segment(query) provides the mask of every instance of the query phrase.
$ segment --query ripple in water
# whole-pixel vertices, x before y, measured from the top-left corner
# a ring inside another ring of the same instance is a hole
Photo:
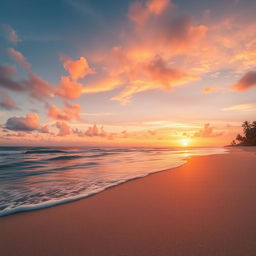
[[[17,147],[0,147],[0,216],[20,211],[31,210],[59,204],[89,196],[111,187],[132,179],[145,176],[152,173],[177,167],[185,163],[190,156],[219,154],[228,152],[223,148],[192,148],[188,149],[162,148],[64,148]]]

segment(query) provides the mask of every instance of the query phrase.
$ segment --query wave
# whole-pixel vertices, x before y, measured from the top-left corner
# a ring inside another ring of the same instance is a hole
[[[112,155],[116,153],[101,153],[103,154],[89,155],[69,155],[54,157],[46,160],[51,161],[67,160],[79,159],[84,158],[95,158],[105,156]]]
[[[86,194],[87,195],[81,195],[73,197],[62,199],[64,200],[54,200],[39,204],[33,205],[27,205],[21,206],[14,208],[8,208],[1,211],[1,208],[0,211],[0,217],[20,212],[30,211],[33,210],[37,210],[47,208],[54,206],[60,205],[66,203],[79,200],[96,194],[100,192],[106,190],[104,189],[100,189],[100,190]]]
[[[83,158],[84,156],[75,155],[72,155],[68,156],[60,156],[48,159],[48,161],[52,161],[65,160],[69,160]]]
[[[61,150],[28,150],[27,152],[26,150],[24,154],[41,154],[56,153],[68,153],[67,151]]]
[[[58,171],[58,172],[61,171],[65,171],[67,170],[80,168],[81,170],[83,169],[87,169],[94,166],[100,165],[99,163],[95,162],[86,162],[84,163],[72,165],[69,165],[62,167],[52,169],[53,172]]]
[[[222,154],[229,151],[226,149],[193,149],[183,150],[172,149],[132,148],[128,149],[112,148],[38,148],[27,147],[17,149],[12,155],[0,156],[0,216],[18,212],[40,209],[76,200],[90,196],[106,189],[131,180],[146,176],[152,173],[175,168],[184,164],[189,157],[199,155]],[[0,146],[0,151],[9,151],[9,148],[4,150]]]
[[[177,168],[177,167],[181,166],[187,162],[185,161],[183,162],[182,162],[176,166],[168,169],[162,170],[158,170],[144,175],[136,176],[130,178],[119,180],[111,184],[101,187],[95,189],[84,194],[81,194],[76,196],[72,196],[67,198],[55,200],[49,200],[49,201],[38,204],[33,205],[29,205],[19,206],[11,209],[7,207],[1,211],[1,208],[0,211],[0,217],[20,212],[24,212],[33,210],[37,210],[59,205],[64,204],[70,202],[76,201],[89,197],[104,191],[111,188],[115,187],[123,183],[142,178],[153,174],[156,173],[168,170]]]
[[[0,169],[4,169],[13,168],[18,167],[16,168],[23,166],[21,167],[25,166],[29,166],[30,168],[34,167],[31,165],[38,164],[38,162],[36,163],[33,161],[19,161],[21,162],[17,162],[6,164],[4,164],[0,165]]]

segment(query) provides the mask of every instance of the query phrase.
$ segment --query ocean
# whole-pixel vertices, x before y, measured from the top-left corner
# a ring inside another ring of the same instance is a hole
[[[0,216],[2,216],[21,211],[25,211],[48,207],[94,195],[108,188],[133,179],[146,176],[152,173],[174,168],[183,165],[190,157],[215,154],[224,154],[228,150],[224,148],[116,148],[91,148],[81,147],[77,148],[59,147],[0,147]]]

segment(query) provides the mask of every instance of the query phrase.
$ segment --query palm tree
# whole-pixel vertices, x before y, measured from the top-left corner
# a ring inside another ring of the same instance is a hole
[[[245,141],[245,137],[241,136],[243,135],[238,134],[236,138],[236,140],[240,142],[241,143]]]
[[[240,134],[239,133],[234,141],[232,141],[231,145],[235,145],[252,146],[256,146],[256,121],[255,121],[251,123],[247,121],[246,121],[242,123],[243,130],[244,136],[243,136]],[[235,142],[238,141],[238,143]]]
[[[252,138],[252,144],[255,145],[256,145],[256,121],[254,121],[255,122],[252,122],[251,126],[252,132],[252,136],[253,140]]]
[[[237,145],[235,140],[234,139],[231,143],[232,147],[233,146]]]
[[[246,137],[246,139],[249,134],[251,126],[249,122],[247,121],[245,121],[242,125],[244,132],[244,133]]]

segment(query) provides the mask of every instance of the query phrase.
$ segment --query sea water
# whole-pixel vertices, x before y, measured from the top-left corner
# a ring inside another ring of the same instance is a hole
[[[61,148],[51,147],[0,147],[0,216],[22,211],[32,210],[51,206],[83,198],[100,192],[108,188],[133,179],[145,176],[152,173],[169,169],[175,168],[184,164],[189,157],[196,156],[227,153],[227,149],[221,148],[116,148],[69,148],[65,147]]]

